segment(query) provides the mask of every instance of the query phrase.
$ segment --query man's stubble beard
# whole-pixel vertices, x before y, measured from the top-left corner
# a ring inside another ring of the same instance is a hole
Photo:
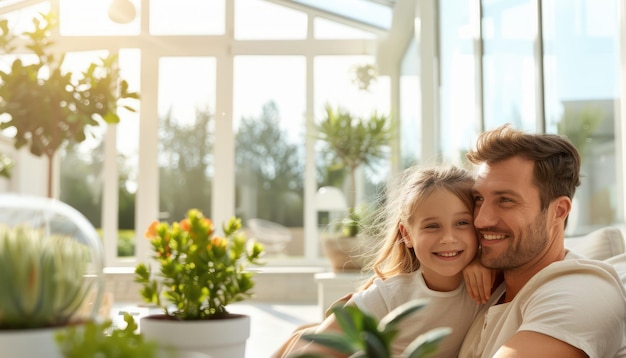
[[[494,253],[490,253],[489,247],[482,247],[480,261],[482,265],[490,269],[506,271],[512,271],[519,268],[539,255],[548,245],[546,218],[545,212],[543,211],[538,214],[533,222],[528,225],[515,236],[520,240],[515,241],[511,238],[505,239],[511,241],[505,252],[498,256],[494,256]]]

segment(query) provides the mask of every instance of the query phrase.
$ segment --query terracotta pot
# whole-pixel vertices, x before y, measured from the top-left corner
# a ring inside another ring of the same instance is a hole
[[[174,320],[162,314],[143,317],[140,321],[140,332],[144,335],[145,339],[157,342],[160,352],[160,357],[194,357],[202,354],[214,358],[245,358],[246,342],[250,335],[250,317],[246,315],[234,314],[229,314],[219,318],[207,320],[190,320],[186,321]]]
[[[354,237],[332,236],[323,237],[323,247],[325,254],[330,261],[332,270],[337,273],[346,272],[354,272],[362,270],[367,264],[370,258],[371,242],[366,238],[359,236]]]

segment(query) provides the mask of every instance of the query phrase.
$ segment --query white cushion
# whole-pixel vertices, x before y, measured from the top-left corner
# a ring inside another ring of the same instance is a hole
[[[575,253],[591,259],[604,260],[623,253],[626,251],[625,242],[624,238],[620,229],[616,227],[603,227],[583,236],[569,237],[565,239],[565,247]]]
[[[604,261],[614,266],[616,270],[620,276],[625,287],[626,287],[626,254],[621,254],[610,258]]]

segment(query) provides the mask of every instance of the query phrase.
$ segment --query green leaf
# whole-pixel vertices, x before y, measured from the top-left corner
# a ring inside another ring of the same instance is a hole
[[[155,342],[149,342],[144,340],[142,334],[136,333],[137,325],[130,313],[124,312],[124,320],[127,324],[124,329],[111,329],[112,323],[109,319],[101,323],[97,323],[91,322],[79,327],[72,327],[58,332],[55,338],[61,352],[65,358],[105,357],[113,358],[114,357],[144,357],[148,358],[157,356],[157,346]]]
[[[451,333],[453,331],[448,327],[441,327],[429,331],[419,336],[409,344],[403,353],[403,356],[409,358],[425,358],[432,355],[437,351],[440,341]]]
[[[389,342],[384,341],[381,336],[372,332],[363,332],[363,339],[365,343],[365,347],[367,355],[367,357],[374,358],[391,358],[390,346]]]
[[[346,337],[332,332],[330,333],[326,333],[304,334],[302,337],[303,339],[311,341],[321,345],[335,350],[342,353],[349,354],[356,352],[358,347],[353,346],[355,345]]]
[[[304,334],[303,338],[346,354],[354,354],[350,357],[390,358],[392,355],[392,344],[398,333],[395,327],[401,321],[427,304],[427,300],[413,300],[402,305],[390,312],[379,322],[372,316],[361,311],[357,306],[349,305],[334,307],[332,311],[341,329],[341,333],[333,332],[326,332],[314,334]],[[435,353],[441,340],[451,332],[451,328],[445,328],[434,329],[416,338],[404,351],[402,357],[413,358],[424,358]],[[305,356],[297,356],[301,358]]]
[[[423,308],[428,302],[428,300],[424,299],[414,300],[405,303],[397,307],[386,315],[380,320],[379,327],[380,330],[386,330],[394,327],[401,321],[411,314]]]
[[[147,267],[144,263],[141,263],[136,266],[135,271],[135,282],[148,282],[150,277],[150,273],[148,268]]]
[[[363,321],[365,314],[354,305],[346,305],[342,306],[337,306],[332,308],[332,313],[334,313],[337,323],[345,335],[352,341],[358,341],[360,333],[363,329]]]

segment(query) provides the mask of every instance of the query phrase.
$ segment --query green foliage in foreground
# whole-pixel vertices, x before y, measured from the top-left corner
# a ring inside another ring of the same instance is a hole
[[[73,327],[59,332],[55,338],[64,357],[69,358],[100,357],[101,358],[133,358],[137,357],[148,358],[156,357],[157,349],[156,343],[144,341],[143,336],[135,331],[138,327],[133,318],[129,313],[124,313],[124,319],[128,325],[123,329],[111,329],[112,323],[110,320],[100,323],[88,323],[83,326]]]
[[[376,318],[363,312],[357,306],[349,305],[334,307],[332,310],[341,329],[341,333],[331,332],[327,333],[305,334],[303,338],[353,357],[384,358],[392,358],[391,346],[398,333],[397,324],[411,314],[426,306],[426,300],[414,300],[401,305],[384,317],[378,322]],[[431,330],[419,336],[410,344],[400,356],[407,358],[427,358],[436,352],[438,345],[443,338],[451,333],[451,328],[445,327]],[[319,358],[326,357],[326,355],[309,353],[297,356],[297,358]]]

